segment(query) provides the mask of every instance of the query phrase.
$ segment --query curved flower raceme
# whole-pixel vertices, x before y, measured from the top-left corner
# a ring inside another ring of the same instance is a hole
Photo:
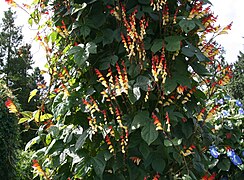
[[[228,149],[227,151],[227,155],[235,166],[241,165],[242,163],[242,162],[241,158],[237,155],[236,154],[233,149]]]
[[[214,158],[218,158],[219,154],[220,154],[217,150],[215,146],[211,146],[209,147],[210,153]]]

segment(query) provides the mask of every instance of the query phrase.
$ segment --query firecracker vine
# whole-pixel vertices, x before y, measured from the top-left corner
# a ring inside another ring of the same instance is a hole
[[[41,23],[42,17],[48,17],[45,22],[40,28],[37,38],[46,50],[48,72],[51,78],[46,97],[43,101],[42,108],[46,110],[31,114],[27,120],[43,117],[39,124],[38,136],[27,145],[27,149],[37,142],[42,142],[45,146],[35,154],[40,164],[35,163],[35,169],[39,169],[39,176],[48,179],[58,178],[73,179],[193,179],[223,177],[225,165],[229,163],[225,157],[214,164],[212,159],[213,145],[217,142],[218,137],[213,128],[214,119],[221,109],[218,104],[206,106],[206,102],[216,95],[220,87],[226,85],[232,76],[230,67],[221,65],[218,58],[221,53],[222,47],[215,41],[215,37],[227,33],[231,28],[231,23],[225,27],[216,26],[217,18],[211,10],[211,3],[206,0],[181,0],[168,1],[164,0],[126,1],[114,0],[72,1],[47,1],[35,1],[32,5],[33,11],[29,22]],[[234,162],[239,169],[243,169],[239,160]],[[236,154],[228,152],[231,162]],[[238,171],[229,173],[237,176]]]

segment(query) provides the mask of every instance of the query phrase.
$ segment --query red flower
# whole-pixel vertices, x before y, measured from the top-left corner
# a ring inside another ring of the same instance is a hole
[[[216,174],[217,173],[213,172],[212,175],[209,176],[207,173],[205,176],[203,176],[201,180],[215,180]]]
[[[16,106],[10,98],[7,98],[7,101],[5,102],[5,106],[8,108],[10,113],[17,113],[18,111]]]
[[[226,133],[226,138],[229,139],[233,136],[232,135],[231,133]]]
[[[9,4],[13,4],[15,2],[12,0],[5,0],[5,2]]]

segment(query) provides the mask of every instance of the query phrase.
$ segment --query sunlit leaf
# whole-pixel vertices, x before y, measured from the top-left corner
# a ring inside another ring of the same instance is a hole
[[[44,114],[40,116],[40,120],[41,122],[52,118],[54,116],[51,114],[45,113],[47,114]]]
[[[35,96],[36,96],[36,95],[38,91],[39,90],[35,89],[31,91],[28,99],[28,101],[29,103],[31,99]]]
[[[38,136],[32,139],[27,143],[25,147],[25,151],[26,151],[35,144],[40,142],[41,141],[40,136]]]

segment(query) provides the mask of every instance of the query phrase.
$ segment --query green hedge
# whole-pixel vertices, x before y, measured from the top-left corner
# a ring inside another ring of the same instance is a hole
[[[0,177],[7,180],[12,179],[16,176],[16,170],[15,166],[17,162],[17,154],[16,154],[19,144],[19,132],[18,128],[17,119],[15,115],[9,113],[7,108],[5,106],[5,102],[8,96],[12,98],[12,95],[9,89],[8,89],[3,81],[0,81]]]

